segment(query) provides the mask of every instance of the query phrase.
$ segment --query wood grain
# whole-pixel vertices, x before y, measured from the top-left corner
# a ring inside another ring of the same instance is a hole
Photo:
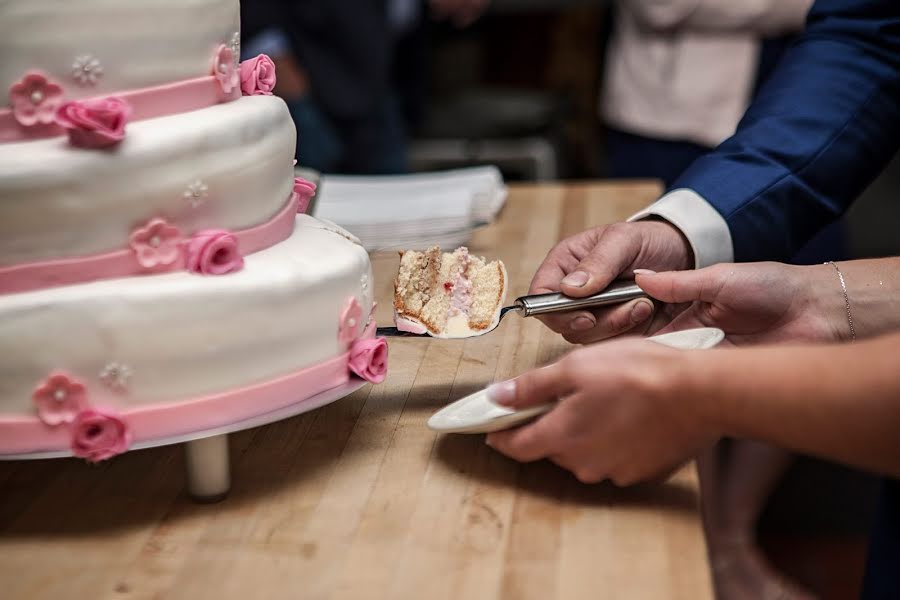
[[[537,321],[511,316],[492,334],[467,341],[391,339],[391,368],[387,381],[311,413],[230,436],[234,486],[228,499],[217,505],[195,505],[184,495],[182,448],[172,447],[132,452],[96,467],[72,459],[0,463],[0,597],[9,599],[104,598],[228,599],[261,598],[505,599],[654,598],[703,600],[712,596],[698,506],[698,487],[694,467],[685,468],[667,483],[619,490],[609,485],[584,485],[549,463],[519,465],[488,449],[480,436],[436,436],[423,425],[429,415],[448,401],[562,355],[568,345]],[[505,260],[513,297],[526,293],[531,275],[557,239],[592,225],[620,220],[659,195],[653,183],[589,183],[581,185],[514,186],[499,222],[478,232],[469,247],[475,253]],[[391,284],[398,260],[394,252],[374,256],[379,323],[390,322]]]

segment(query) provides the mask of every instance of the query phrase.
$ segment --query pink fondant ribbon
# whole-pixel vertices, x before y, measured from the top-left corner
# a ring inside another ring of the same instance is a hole
[[[115,96],[124,100],[132,107],[130,121],[148,119],[200,109],[240,98],[242,93],[238,85],[227,95],[222,91],[215,77],[211,75],[187,80],[104,95],[103,97]],[[65,130],[57,124],[28,127],[21,126],[14,117],[11,108],[0,109],[0,143],[59,136],[64,134]]]
[[[290,406],[349,381],[350,375],[348,368],[349,352],[329,360],[268,381],[236,389],[177,402],[117,411],[118,416],[127,423],[132,435],[132,443],[137,443],[189,434],[214,429],[243,421]],[[0,417],[0,454],[21,454],[69,450],[71,434],[68,428],[59,426],[53,427],[46,425],[37,417]],[[363,334],[362,339],[374,338],[375,325],[371,322]]]
[[[136,275],[184,270],[186,265],[184,245],[189,242],[189,238],[182,242],[182,251],[174,263],[148,270],[142,267],[137,261],[134,251],[130,248],[87,256],[48,260],[0,267],[0,293],[14,293],[98,280]],[[299,199],[297,193],[292,193],[290,200],[273,219],[257,226],[234,232],[242,257],[267,248],[288,238],[293,230]]]

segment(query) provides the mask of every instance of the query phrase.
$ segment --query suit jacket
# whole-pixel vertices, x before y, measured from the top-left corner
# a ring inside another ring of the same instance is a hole
[[[735,261],[787,260],[823,226],[840,216],[883,168],[900,146],[900,3],[896,0],[818,0],[810,11],[806,31],[790,49],[769,81],[765,84],[739,124],[736,133],[708,155],[695,162],[671,187],[693,189],[725,219],[731,236]]]

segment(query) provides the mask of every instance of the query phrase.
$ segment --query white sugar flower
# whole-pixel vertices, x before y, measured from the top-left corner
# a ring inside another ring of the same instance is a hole
[[[95,85],[103,75],[103,67],[97,58],[91,55],[87,54],[76,57],[72,65],[71,75],[79,85]]]
[[[187,187],[183,194],[184,199],[187,200],[192,208],[196,208],[202,204],[208,195],[208,187],[201,179],[197,179],[187,186]]]

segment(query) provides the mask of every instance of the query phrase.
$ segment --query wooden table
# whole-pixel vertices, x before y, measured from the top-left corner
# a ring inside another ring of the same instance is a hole
[[[97,467],[70,459],[0,464],[0,597],[7,599],[79,598],[290,599],[296,598],[491,599],[659,598],[701,600],[712,597],[698,506],[698,487],[694,468],[685,468],[668,483],[620,490],[606,484],[584,485],[550,463],[518,465],[486,447],[481,436],[437,436],[424,427],[428,415],[449,401],[561,355],[568,345],[536,321],[512,316],[490,335],[466,341],[392,339],[390,373],[387,381],[311,413],[231,436],[234,486],[228,499],[217,505],[195,505],[184,493],[182,452],[178,446],[133,452]],[[525,293],[531,276],[549,248],[560,238],[592,225],[621,219],[653,199],[660,192],[654,184],[617,184],[513,187],[500,222],[477,233],[470,247],[474,253],[503,258],[509,271],[512,297]],[[374,256],[380,322],[390,321],[390,285],[397,265],[396,254]]]

